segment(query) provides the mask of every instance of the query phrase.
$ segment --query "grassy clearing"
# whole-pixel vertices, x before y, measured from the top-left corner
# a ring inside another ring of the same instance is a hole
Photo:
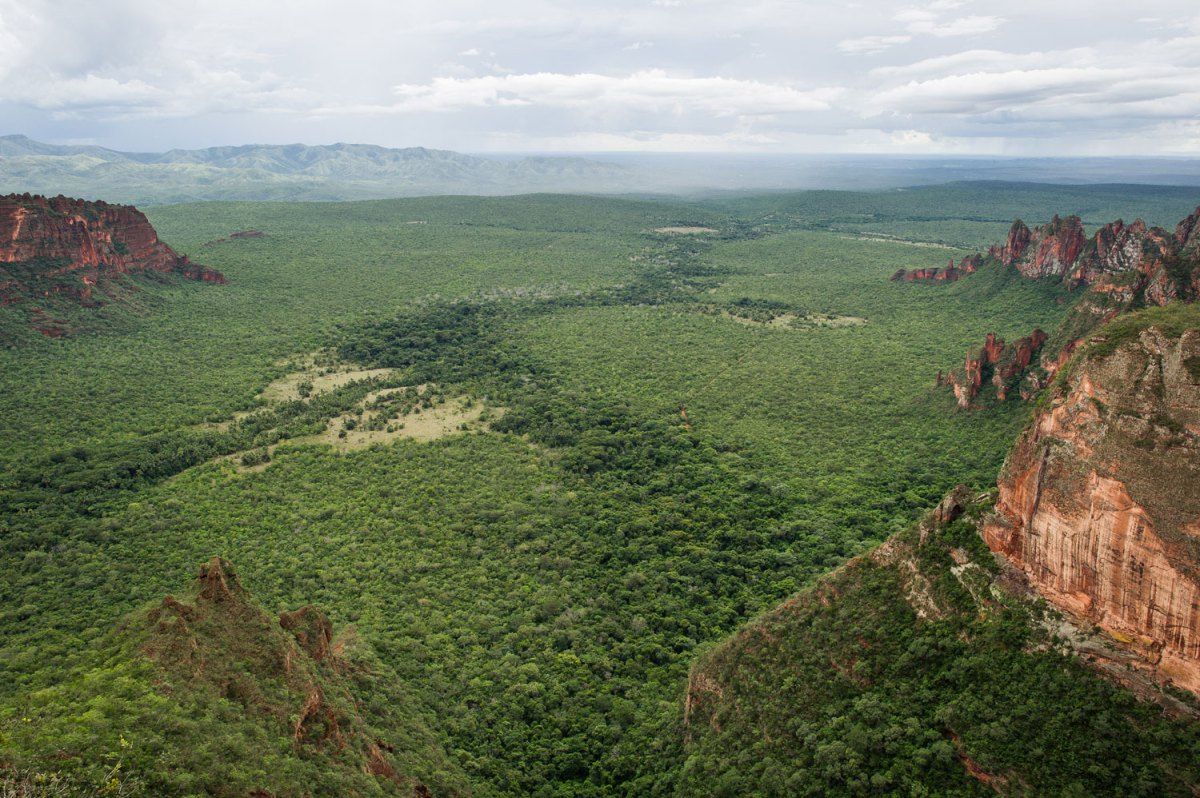
[[[719,232],[714,228],[699,226],[666,226],[662,227],[654,228],[654,232],[662,234],[675,235],[689,235],[710,234]]]

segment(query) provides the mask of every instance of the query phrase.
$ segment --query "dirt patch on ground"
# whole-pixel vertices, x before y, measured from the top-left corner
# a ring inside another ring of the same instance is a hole
[[[768,321],[762,321],[725,311],[718,315],[734,322],[748,326],[778,328],[791,328],[794,323],[804,318],[796,314],[790,313],[786,313],[776,316]]]
[[[859,317],[822,314],[801,315],[793,313],[784,313],[776,316],[767,321],[763,321],[735,314],[724,310],[718,316],[747,326],[781,329],[803,329],[819,327],[831,328],[861,326],[866,324],[867,320]]]
[[[416,410],[408,415],[388,419],[384,429],[369,429],[367,423],[380,418],[379,411],[366,410],[361,418],[355,414],[345,414],[329,421],[326,431],[319,435],[297,439],[296,443],[322,443],[343,452],[366,448],[377,443],[386,443],[402,438],[420,441],[431,441],[462,432],[485,429],[488,423],[502,415],[502,410],[489,409],[479,402],[472,402],[468,397],[456,397],[434,407]]]
[[[232,463],[240,473],[258,472],[266,468],[280,446],[322,444],[342,453],[364,449],[376,444],[387,444],[402,439],[426,442],[458,434],[489,429],[492,422],[504,415],[504,408],[491,407],[479,400],[466,396],[446,396],[439,393],[435,385],[386,388],[371,392],[353,410],[329,419],[321,433],[284,439],[270,445],[232,454],[221,458]]]
[[[849,235],[841,237],[850,240],[854,240],[883,243],[896,243],[919,247],[952,250],[957,248],[952,246],[936,242],[932,242],[918,241],[876,234],[877,235]]]
[[[718,232],[716,229],[702,226],[667,226],[665,227],[654,228],[654,232],[662,234],[679,235],[709,234]]]
[[[853,327],[866,325],[868,320],[861,317],[819,314],[813,314],[806,319],[810,326],[827,327]]]
[[[259,395],[266,403],[273,403],[303,399],[328,392],[357,381],[390,376],[395,370],[386,368],[372,369],[362,369],[353,364],[340,363],[321,365],[319,359],[311,355],[301,364],[299,369],[270,383]]]

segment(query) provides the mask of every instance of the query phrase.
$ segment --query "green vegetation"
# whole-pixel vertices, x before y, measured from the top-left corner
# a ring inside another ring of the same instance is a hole
[[[189,704],[134,691],[118,711],[103,701],[116,687],[110,632],[120,618],[186,583],[196,564],[218,554],[236,565],[250,591],[272,612],[314,602],[340,627],[352,624],[477,795],[588,796],[701,791],[679,754],[676,720],[689,667],[697,654],[852,556],[909,525],[955,483],[989,483],[1027,410],[1015,402],[978,414],[955,412],[951,395],[933,389],[933,376],[991,330],[1009,338],[1056,326],[1067,309],[1060,291],[989,269],[946,287],[889,282],[895,269],[927,266],[964,253],[875,239],[874,225],[919,232],[909,213],[881,218],[876,195],[859,196],[868,237],[765,220],[770,206],[788,213],[795,196],[705,206],[572,197],[460,198],[310,205],[227,203],[153,209],[151,219],[174,249],[226,274],[229,286],[165,285],[103,334],[27,342],[0,353],[0,491],[0,746],[25,768],[61,739],[70,763],[97,751],[75,706],[93,701],[109,742],[152,717],[184,735],[222,735],[217,726],[188,727]],[[490,428],[424,441],[403,438],[357,450],[294,442],[346,415],[364,429],[376,422],[355,408],[413,409],[415,391],[367,400],[372,391],[421,384],[504,411],[488,417]],[[296,394],[267,405],[259,392],[320,346],[362,368],[397,368],[391,375],[317,391],[318,378],[296,377]],[[831,320],[827,325],[738,324],[725,314],[772,320],[778,311]],[[125,773],[168,794],[187,794],[184,786],[151,782],[152,760],[128,758]],[[701,238],[652,233],[658,227],[693,225],[719,231]],[[192,768],[213,779],[202,759],[220,748],[197,746]],[[108,760],[100,756],[79,766],[94,776]],[[213,243],[247,228],[266,235]]]
[[[326,619],[307,607],[280,618],[299,631],[295,639],[247,595],[229,565],[213,558],[184,602],[171,597],[133,613],[63,681],[29,695],[22,703],[19,719],[10,724],[9,750],[17,754],[16,771],[61,779],[65,787],[84,795],[186,795],[243,796],[263,790],[276,795],[384,795],[383,785],[411,789],[421,782],[440,795],[457,796],[467,791],[464,779],[429,732],[424,719],[391,671],[352,631],[331,639]]]
[[[996,565],[976,531],[977,518],[992,505],[984,500],[967,517],[944,526],[907,531],[871,557],[857,560],[786,604],[749,624],[728,642],[700,658],[692,673],[679,792],[691,795],[987,795],[992,794],[1165,796],[1194,794],[1200,739],[1194,719],[1173,720],[1095,675],[1061,648],[1040,622],[1042,610],[1017,594],[994,588]]]
[[[1148,307],[1133,313],[1121,315],[1097,330],[1082,351],[1084,357],[1102,358],[1113,352],[1123,344],[1135,338],[1150,327],[1158,327],[1166,338],[1178,338],[1185,330],[1200,328],[1200,305],[1189,303],[1177,303],[1159,307]]]

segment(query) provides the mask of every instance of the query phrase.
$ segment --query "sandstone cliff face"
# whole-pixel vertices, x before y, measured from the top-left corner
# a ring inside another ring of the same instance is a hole
[[[1183,252],[1190,254],[1200,254],[1200,208],[1197,208],[1194,212],[1179,223],[1176,228],[1175,234],[1176,240]]]
[[[193,263],[185,256],[180,256],[160,240],[143,213],[132,207],[60,197],[9,195],[0,198],[0,303],[8,304],[53,296],[68,296],[86,305],[95,303],[95,295],[116,277],[150,272],[172,274],[213,283],[225,283],[224,275]]]
[[[1164,304],[1180,297],[1180,287],[1169,272],[1170,263],[1193,233],[1200,213],[1199,209],[1180,223],[1175,235],[1156,227],[1149,227],[1139,219],[1128,225],[1119,220],[1102,225],[1090,239],[1085,235],[1082,223],[1078,216],[1054,217],[1050,222],[1031,231],[1022,221],[1015,221],[1004,245],[991,247],[987,255],[1033,279],[1057,279],[1072,288],[1092,286],[1107,292],[1118,292],[1124,302],[1130,302],[1138,292],[1146,292],[1150,304]],[[1119,274],[1130,279],[1115,280]]]
[[[1121,219],[1101,226],[1091,238],[1085,237],[1079,217],[1054,218],[1050,223],[1031,230],[1019,220],[1014,223],[1004,244],[990,248],[986,260],[1017,270],[1023,277],[1060,281],[1070,289],[1085,289],[1056,335],[1049,337],[1036,333],[1010,353],[1013,362],[996,371],[997,396],[1003,401],[1016,381],[1021,380],[1020,395],[1028,400],[1037,394],[1090,332],[1124,312],[1141,305],[1161,306],[1200,298],[1200,207],[1179,223],[1174,234],[1137,220],[1127,225]],[[968,353],[963,367],[938,378],[937,383],[953,386],[959,407],[971,406],[997,359],[989,341],[982,351]],[[1027,356],[1030,351],[1041,354],[1035,359]],[[977,268],[987,262],[980,258]]]
[[[987,333],[983,347],[967,354],[962,368],[954,370],[943,376],[939,371],[937,384],[952,386],[959,408],[966,408],[970,406],[988,381],[995,386],[998,400],[1004,401],[1011,390],[1024,374],[1049,336],[1041,330],[1036,328],[1031,335],[1023,337],[1010,345],[993,333]]]
[[[1103,344],[1079,363],[1013,449],[998,483],[999,497],[994,514],[982,526],[987,544],[1026,574],[1032,586],[1058,608],[1101,627],[1130,646],[1157,675],[1200,693],[1200,327],[1199,323],[1178,334],[1151,325],[1109,352]]]
[[[982,261],[982,256],[975,254],[964,257],[957,265],[952,258],[946,268],[926,268],[911,270],[900,269],[890,278],[894,281],[921,282],[925,281],[940,282],[951,282],[976,271]]]
[[[1068,271],[1082,250],[1086,239],[1081,220],[1076,216],[1069,216],[1064,219],[1056,215],[1051,222],[1032,231],[1021,221],[1014,222],[1005,245],[997,251],[994,247],[990,254],[997,256],[1005,265],[1014,266],[1025,276],[1030,278],[1061,277]]]

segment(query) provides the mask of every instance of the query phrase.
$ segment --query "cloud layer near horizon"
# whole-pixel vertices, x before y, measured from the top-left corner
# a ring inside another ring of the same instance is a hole
[[[68,0],[0,0],[0,130],[58,142],[93,142],[129,150],[233,143],[343,140],[472,150],[645,150],[1105,155],[1122,154],[1200,154],[1200,14],[1191,2],[1042,2],[979,0],[869,1],[838,5],[800,0],[756,0],[736,5],[706,0],[617,0],[605,3],[512,0],[503,4],[449,0],[440,3],[343,1],[288,4],[251,0],[180,4],[132,0],[98,4]]]

